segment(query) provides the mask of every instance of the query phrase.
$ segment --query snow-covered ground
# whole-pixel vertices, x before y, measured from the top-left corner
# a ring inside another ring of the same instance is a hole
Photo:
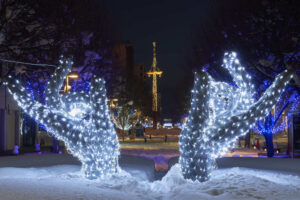
[[[300,177],[294,175],[284,174],[274,171],[268,171],[240,168],[218,169],[213,172],[211,180],[203,183],[195,182],[183,179],[180,170],[180,166],[176,163],[162,180],[152,182],[145,179],[146,175],[141,168],[128,168],[119,174],[104,180],[88,180],[81,176],[79,165],[57,165],[49,167],[27,168],[22,168],[6,167],[0,168],[0,200],[9,200],[28,199],[32,200],[51,199],[95,199],[99,200],[106,199],[138,200],[145,199],[169,199],[174,200],[178,199],[182,200],[203,199],[211,200],[216,199],[228,200],[239,199],[270,199],[274,200],[285,199],[294,200],[299,199],[300,193]]]
[[[280,172],[288,174],[294,174],[298,176],[300,176],[300,159],[284,158],[277,158],[245,157],[221,157],[223,158],[218,158],[216,161],[218,168],[231,168],[236,167],[247,168],[263,170]],[[178,163],[178,157],[174,157],[168,160],[168,166],[171,167],[176,164]]]

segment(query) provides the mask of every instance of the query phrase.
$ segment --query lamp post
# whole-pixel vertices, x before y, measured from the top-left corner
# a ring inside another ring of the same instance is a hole
[[[77,71],[73,71],[69,73],[66,77],[66,83],[64,87],[64,90],[60,92],[62,93],[66,93],[70,91],[71,87],[69,84],[69,78],[74,79],[78,79],[79,77],[79,73]]]
[[[116,107],[117,102],[118,104],[118,99],[117,98],[113,98],[111,99],[107,99],[107,100],[109,103],[109,108],[111,109],[115,109]]]

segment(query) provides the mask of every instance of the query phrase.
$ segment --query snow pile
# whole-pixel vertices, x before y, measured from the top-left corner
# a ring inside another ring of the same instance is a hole
[[[179,164],[173,166],[166,176],[160,181],[151,182],[145,179],[146,175],[139,169],[127,169],[127,171],[122,170],[118,175],[115,175],[105,180],[88,180],[83,177],[80,171],[80,166],[70,165],[60,165],[51,167],[35,168],[0,168],[0,189],[1,199],[9,200],[28,199],[95,199],[99,200],[106,199],[129,199],[133,200],[138,199],[187,199],[191,200],[196,199],[219,199],[223,200],[228,199],[270,199],[274,200],[279,199],[299,200],[300,192],[300,177],[273,171],[254,170],[245,168],[241,168],[219,169],[214,171],[210,180],[204,183],[194,182],[184,179],[181,173]]]
[[[291,175],[283,174],[276,172],[249,169],[245,168],[234,168],[213,170],[212,177],[209,181],[203,183],[195,182],[184,179],[181,173],[179,164],[177,164],[172,167],[168,174],[160,181],[152,183],[152,189],[160,192],[165,193],[164,198],[173,200],[178,199],[253,199],[298,199],[298,195],[300,195],[300,177]]]

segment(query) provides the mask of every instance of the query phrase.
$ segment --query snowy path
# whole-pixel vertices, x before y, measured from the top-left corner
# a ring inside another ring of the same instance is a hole
[[[131,200],[140,199],[158,199],[156,200],[170,199],[174,200],[213,199],[231,199],[270,199],[274,200],[285,199],[294,200],[299,199],[300,193],[300,177],[275,172],[271,172],[241,168],[220,169],[213,172],[211,180],[204,183],[193,182],[184,180],[180,172],[179,165],[175,165],[162,180],[153,182],[143,181],[144,177],[143,172],[138,169],[127,169],[138,171],[134,177],[124,171],[117,175],[105,180],[87,180],[81,176],[79,165],[56,165],[58,166],[34,168],[0,168],[0,200],[12,200],[31,199],[29,200],[52,199],[96,199],[94,200],[111,199]]]

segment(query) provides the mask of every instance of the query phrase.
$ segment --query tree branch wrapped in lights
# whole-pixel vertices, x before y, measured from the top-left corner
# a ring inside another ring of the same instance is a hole
[[[71,71],[72,65],[72,60],[60,59],[60,66],[56,69],[49,82],[45,93],[46,99],[46,106],[32,99],[30,94],[28,94],[22,84],[10,75],[4,83],[8,86],[9,91],[22,109],[39,123],[44,124],[48,132],[52,133],[57,139],[64,141],[68,150],[82,162],[82,170],[87,178],[92,179],[104,177],[118,172],[119,142],[113,126],[110,120],[110,116],[108,106],[106,100],[106,93],[104,80],[100,78],[94,78],[91,82],[89,94],[83,92],[79,93],[65,93],[60,95],[59,92],[63,85],[64,80],[67,74]]]
[[[267,116],[272,108],[278,100],[285,87],[293,76],[291,71],[286,70],[277,76],[273,83],[264,93],[259,100],[255,102],[253,98],[254,92],[254,87],[251,82],[251,78],[240,64],[235,52],[229,53],[225,53],[223,66],[228,70],[236,86],[232,86],[227,83],[221,82],[216,82],[210,75],[205,72],[201,72],[195,74],[194,87],[192,91],[191,106],[188,119],[180,136],[180,158],[179,160],[184,177],[188,179],[197,180],[201,182],[208,180],[211,172],[215,167],[215,159],[226,153],[229,149],[239,137],[245,135],[254,124],[257,121]]]

